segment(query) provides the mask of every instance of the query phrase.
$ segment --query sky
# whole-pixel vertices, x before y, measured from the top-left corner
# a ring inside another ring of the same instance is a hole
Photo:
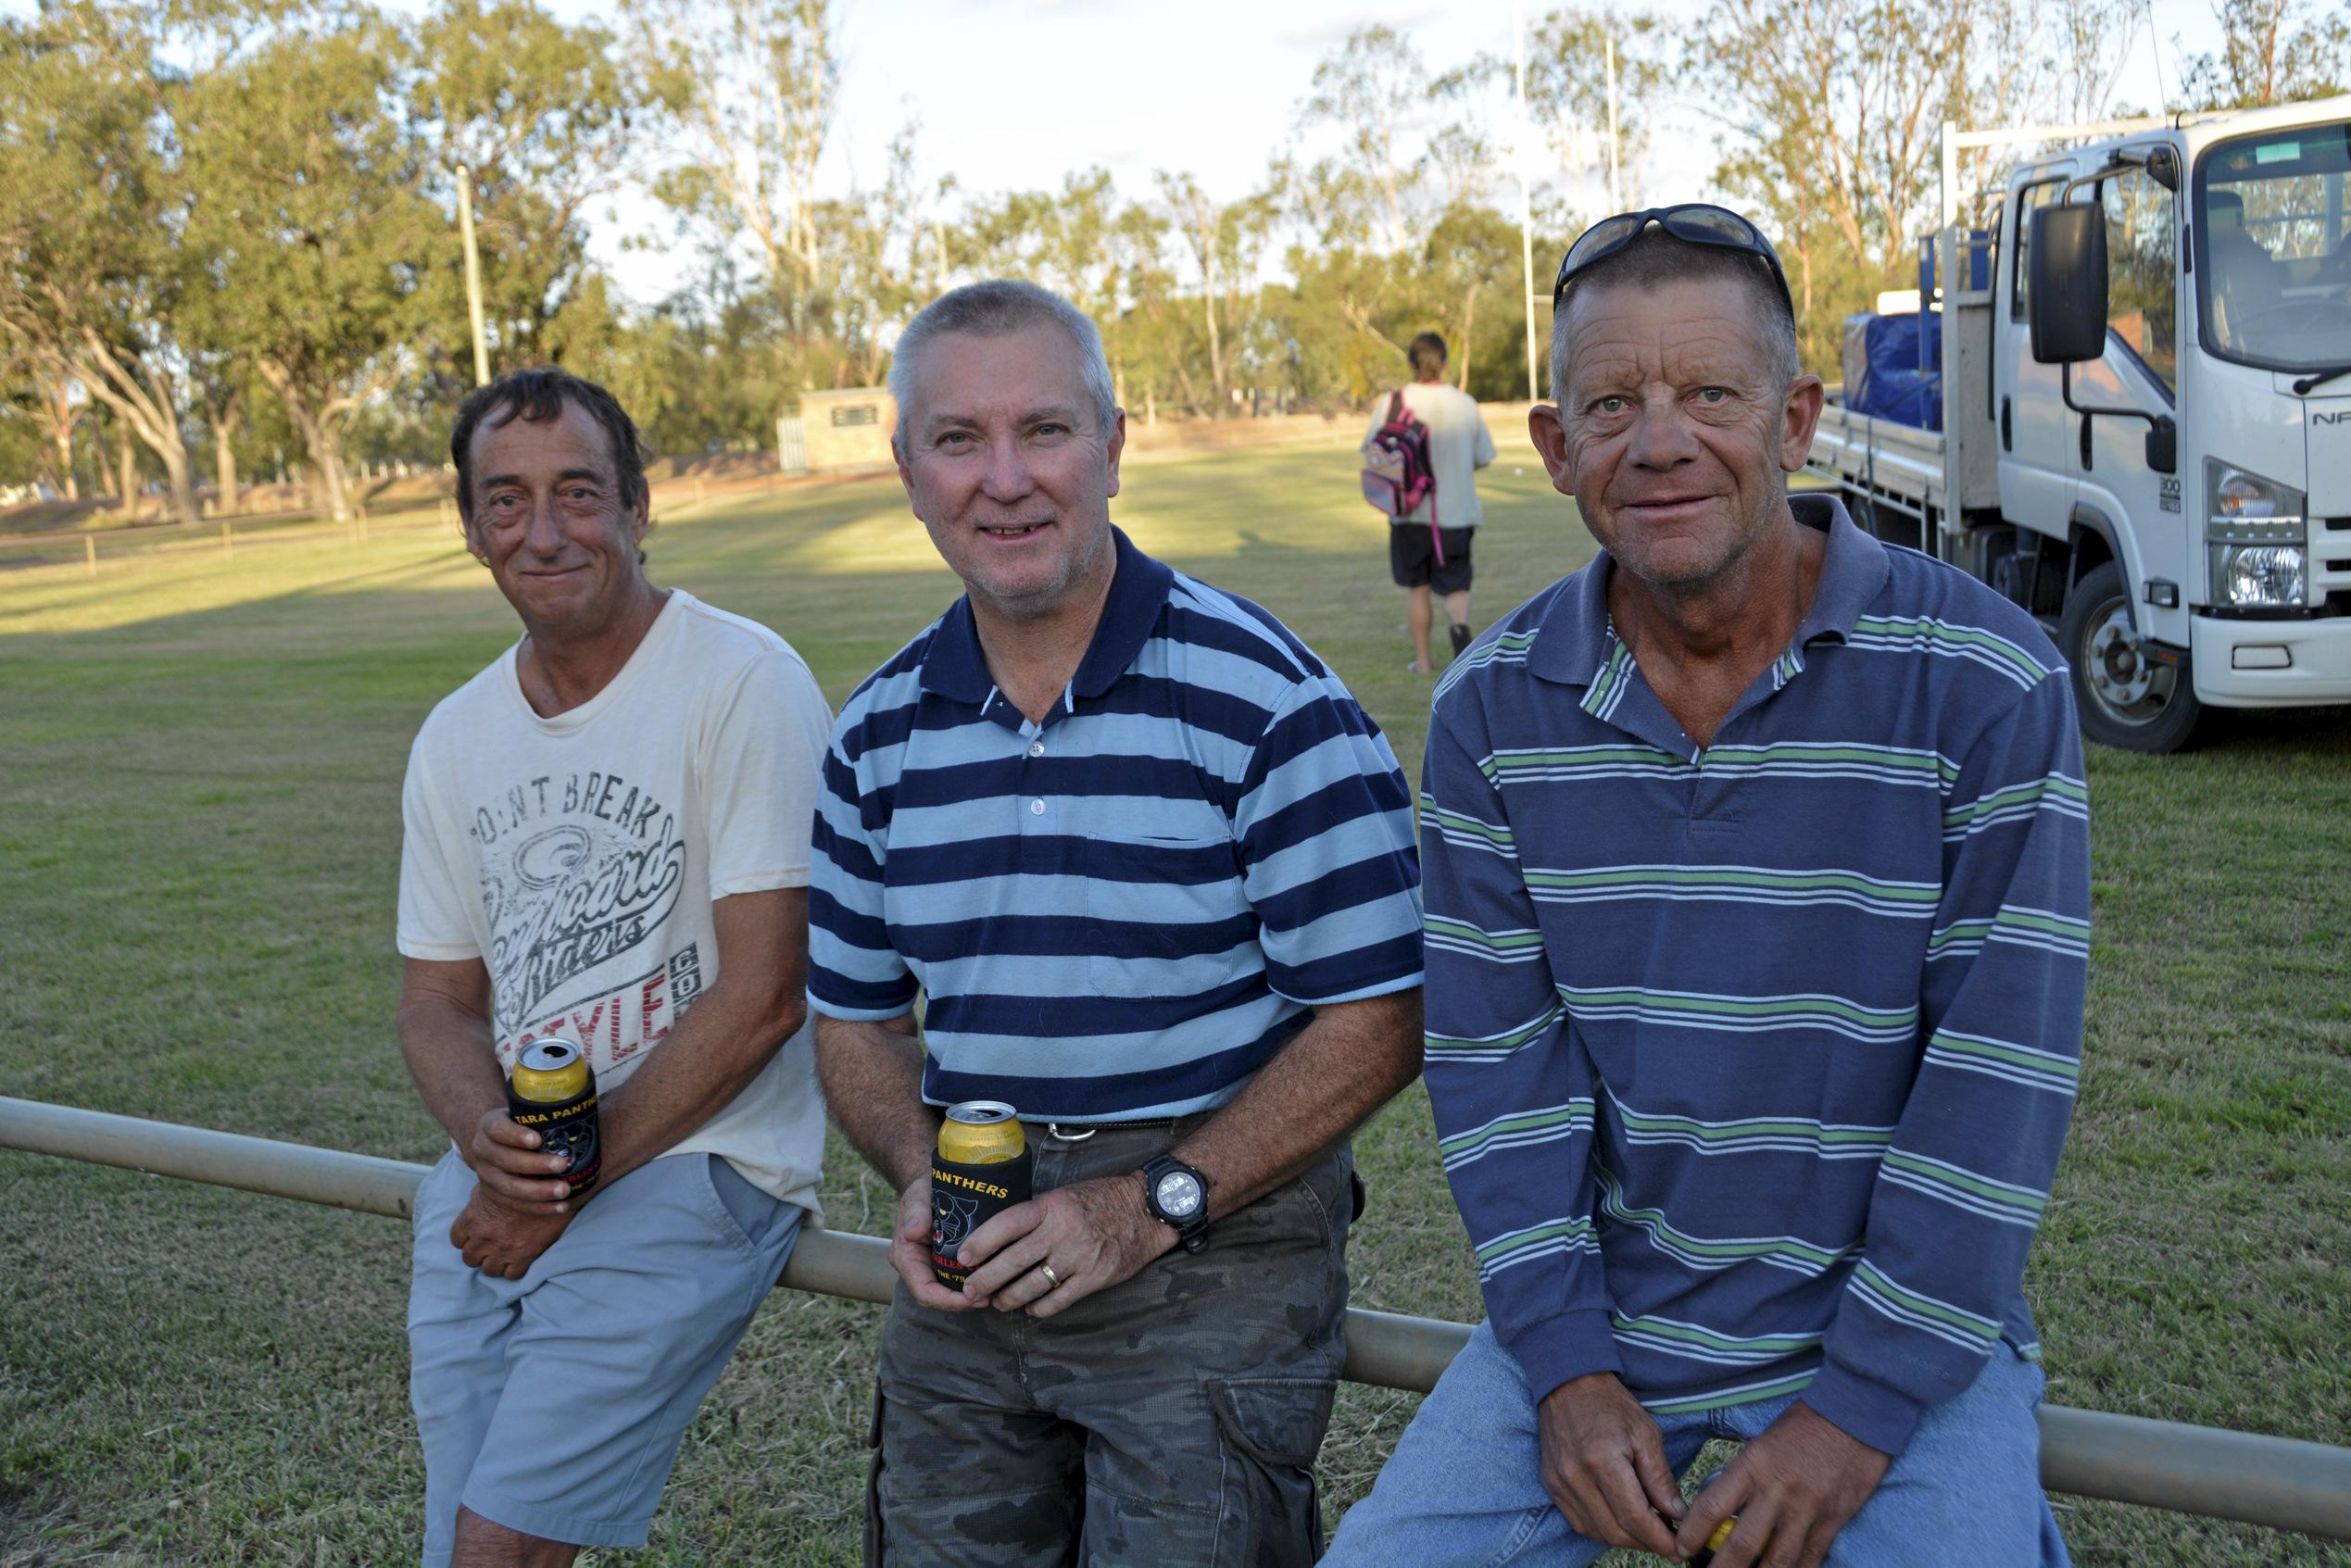
[[[1153,170],[1189,170],[1218,199],[1236,199],[1262,183],[1272,157],[1290,141],[1297,107],[1309,93],[1314,68],[1357,28],[1381,22],[1408,34],[1430,68],[1442,70],[1484,51],[1507,57],[1517,6],[1506,0],[1380,7],[1354,0],[838,0],[842,104],[820,177],[829,194],[880,183],[890,141],[911,119],[920,120],[918,151],[925,176],[951,170],[966,190],[1055,189],[1068,172],[1105,167],[1130,198],[1149,194]],[[2189,53],[2215,46],[2219,33],[2206,0],[2145,0],[2154,28],[2140,27],[2117,99],[2158,104],[2179,79],[2180,38]],[[622,238],[663,227],[649,203],[622,201],[598,228],[594,250],[632,299],[648,304],[677,283],[682,257],[620,248]],[[1678,136],[1661,131],[1644,189],[1658,201],[1700,197],[1716,157],[1708,132],[1695,129]],[[559,16],[604,14],[597,0],[548,0]],[[1704,0],[1656,0],[1667,16],[1697,16]],[[1592,191],[1576,207],[1595,210],[1605,193]],[[1538,0],[1522,9],[1531,17],[1551,8]]]

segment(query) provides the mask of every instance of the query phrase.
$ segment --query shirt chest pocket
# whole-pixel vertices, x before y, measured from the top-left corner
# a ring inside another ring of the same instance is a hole
[[[1255,944],[1258,925],[1242,884],[1234,845],[1227,834],[1155,836],[1137,834],[1087,834],[1082,846],[1088,984],[1097,994],[1128,997],[1182,996],[1212,990],[1235,977],[1234,949]]]

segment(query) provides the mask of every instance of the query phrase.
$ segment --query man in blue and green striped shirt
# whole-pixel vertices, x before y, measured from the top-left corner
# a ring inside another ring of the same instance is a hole
[[[2018,1286],[2074,1101],[2088,949],[2087,810],[2075,716],[2058,656],[2026,614],[1950,566],[1864,535],[1832,498],[1787,495],[1822,406],[1822,383],[1801,373],[1777,257],[1737,216],[1714,208],[1627,215],[1568,255],[1553,351],[1559,407],[1535,408],[1530,430],[1558,488],[1574,495],[1604,553],[1491,628],[1437,688],[1422,793],[1428,1016],[1426,1072],[1448,1173],[1475,1248],[1490,1318],[1423,1409],[1372,1496],[1348,1518],[1331,1562],[1588,1563],[1614,1545],[1684,1558],[1736,1515],[1719,1566],[1841,1564],[1910,1567],[2063,1562],[2064,1549],[2037,1484],[2035,1331]],[[1673,1478],[1710,1436],[1742,1441],[1742,1450],[1686,1510]]]

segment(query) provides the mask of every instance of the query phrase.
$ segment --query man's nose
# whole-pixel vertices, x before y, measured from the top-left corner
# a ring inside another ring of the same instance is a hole
[[[1695,457],[1697,445],[1688,419],[1676,398],[1643,400],[1635,416],[1627,450],[1627,458],[1639,467],[1653,470],[1670,469]]]
[[[562,548],[566,536],[559,515],[557,499],[552,493],[535,495],[532,498],[529,521],[523,542],[523,547],[535,555],[544,557],[556,555]]]
[[[1021,444],[1015,435],[993,440],[988,445],[983,482],[983,491],[992,501],[1010,502],[1023,498],[1033,491],[1034,485]]]

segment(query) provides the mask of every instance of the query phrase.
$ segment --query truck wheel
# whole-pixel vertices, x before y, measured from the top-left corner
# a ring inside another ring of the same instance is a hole
[[[2126,585],[2119,564],[2109,560],[2084,576],[2068,599],[2059,623],[2057,643],[2069,666],[2082,733],[2087,738],[2113,747],[2149,753],[2169,753],[2187,746],[2201,716],[2186,656],[2176,665],[2154,661],[2142,655],[2130,619]]]

